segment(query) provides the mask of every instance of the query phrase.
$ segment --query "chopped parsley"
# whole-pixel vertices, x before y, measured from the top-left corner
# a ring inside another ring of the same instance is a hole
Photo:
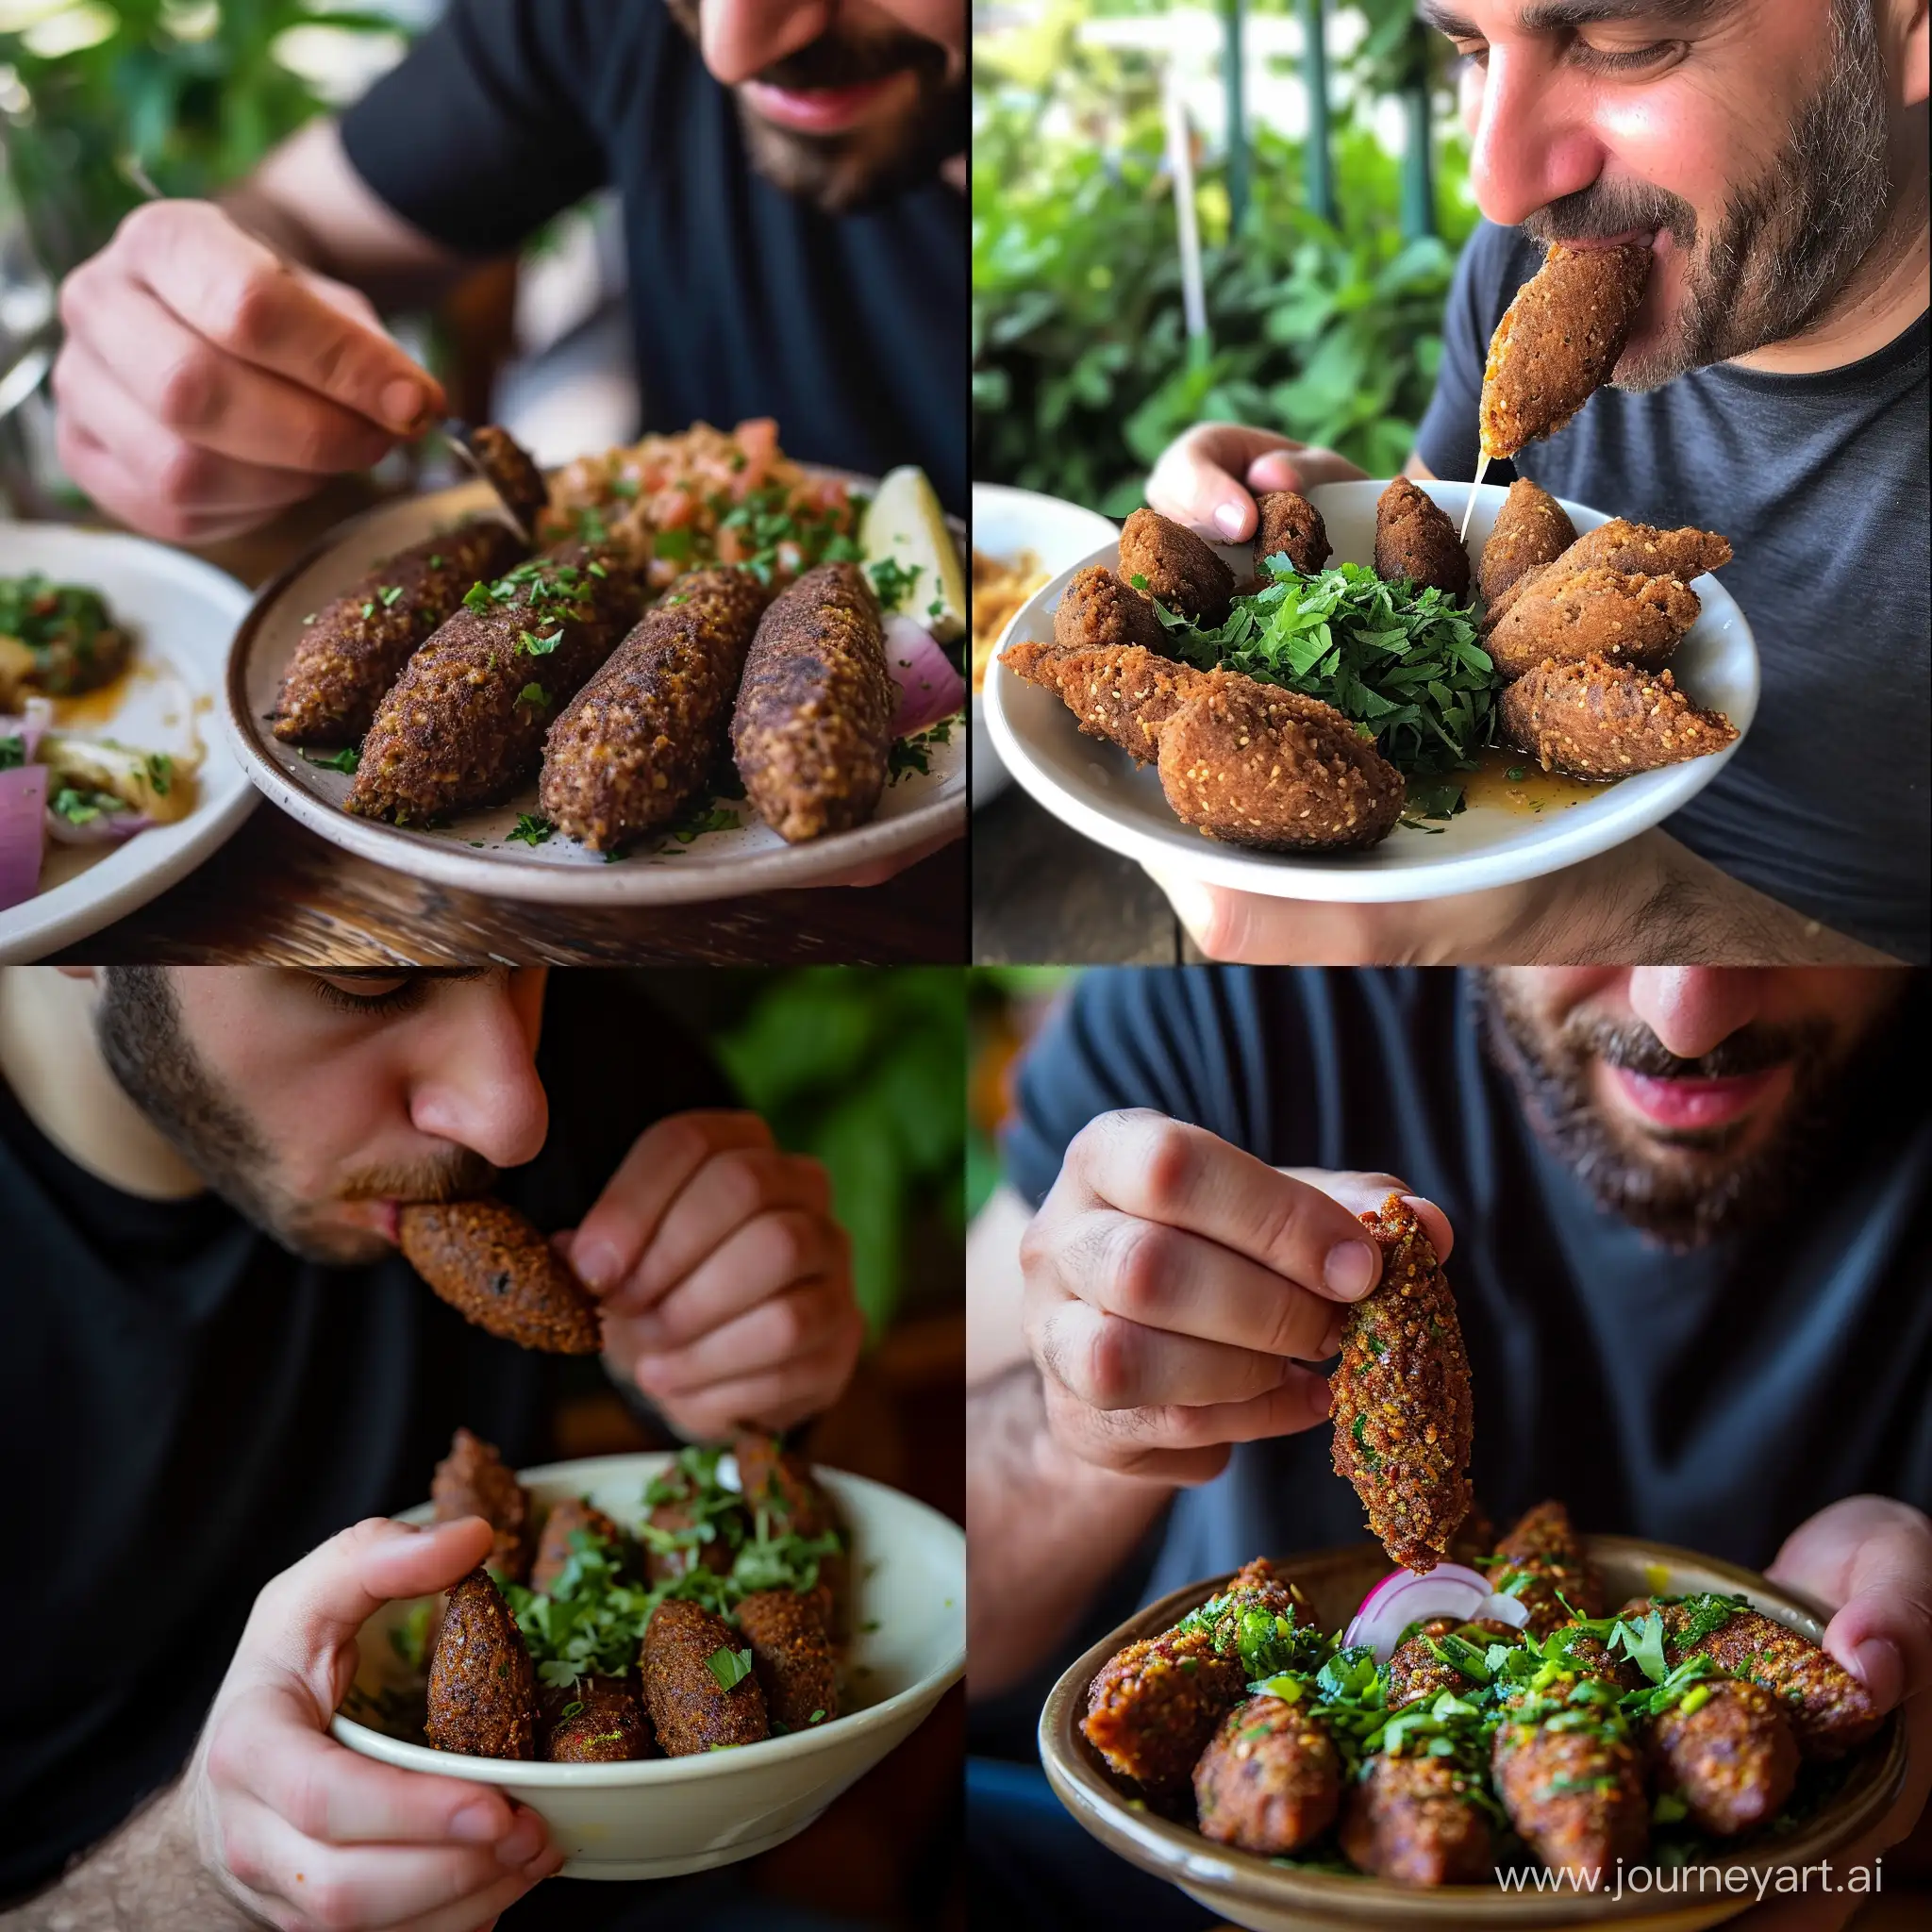
[[[0,738],[0,771],[20,768],[25,763],[25,750],[24,734],[14,734]]]
[[[561,628],[545,637],[533,636],[527,629],[519,632],[517,649],[533,656],[546,656],[554,653],[562,641]]]
[[[707,1657],[707,1666],[722,1690],[729,1691],[752,1674],[752,1653],[750,1649],[735,1650],[723,1646]]]
[[[302,755],[308,762],[317,766],[335,770],[347,774],[354,774],[358,768],[359,747],[350,746],[325,757],[319,757],[306,752]]]
[[[115,794],[63,786],[56,794],[51,804],[51,810],[75,826],[88,824],[98,819],[125,809],[124,802]]]
[[[535,709],[546,708],[550,702],[549,695],[540,684],[533,682],[526,684],[520,691],[515,702],[519,705],[526,705]]]
[[[524,842],[534,848],[545,841],[552,836],[555,827],[545,816],[536,813],[525,813],[520,816],[514,828],[506,835],[505,842]]]
[[[889,613],[899,610],[910,596],[917,579],[923,573],[923,566],[905,567],[894,558],[887,556],[870,564],[868,569],[882,609]]]

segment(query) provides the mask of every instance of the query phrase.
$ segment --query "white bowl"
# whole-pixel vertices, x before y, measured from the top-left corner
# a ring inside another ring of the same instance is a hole
[[[808,1731],[713,1754],[614,1764],[582,1765],[495,1760],[447,1753],[403,1740],[337,1712],[331,1733],[351,1749],[393,1766],[492,1785],[537,1811],[568,1857],[559,1876],[614,1880],[659,1878],[730,1863],[761,1853],[804,1830],[838,1795],[908,1737],[964,1670],[965,1539],[961,1528],[927,1507],[882,1485],[833,1469],[815,1472],[838,1504],[852,1541],[854,1637],[841,1677],[840,1718]],[[641,1521],[644,1485],[674,1459],[658,1452],[566,1462],[523,1472],[520,1478],[541,1505],[582,1494],[627,1528]],[[413,1606],[405,1600],[385,1606],[362,1626],[356,1689],[366,1696],[416,1682],[389,1640]],[[403,1522],[428,1522],[431,1507],[403,1512]]]
[[[1116,541],[1117,525],[1096,511],[1046,494],[1002,485],[974,483],[972,490],[972,545],[984,555],[1008,559],[1031,549],[1043,570],[1057,573],[1075,564],[1097,547]],[[974,810],[1006,789],[1010,779],[986,730],[983,696],[976,692],[972,697],[970,804]]]
[[[1400,825],[1377,845],[1357,852],[1294,854],[1257,852],[1209,840],[1174,816],[1152,765],[1136,767],[1126,753],[1078,732],[1073,715],[1054,693],[992,666],[985,684],[986,720],[1001,757],[1023,787],[1057,816],[1091,839],[1137,858],[1158,876],[1191,876],[1212,885],[1275,897],[1341,903],[1409,902],[1473,891],[1539,877],[1606,851],[1668,817],[1716,777],[1750,725],[1759,697],[1758,661],[1749,625],[1718,579],[1707,575],[1693,580],[1703,609],[1671,662],[1675,680],[1696,703],[1726,713],[1740,737],[1723,752],[1600,786],[1561,788],[1574,799],[1540,813],[1476,802],[1444,824],[1426,831]],[[1371,480],[1321,486],[1307,493],[1324,520],[1336,561],[1373,562],[1375,503],[1386,484]],[[1007,635],[1013,640],[1051,641],[1055,608],[1077,568],[1119,563],[1117,541],[1096,549],[1051,579],[1017,614]],[[1507,491],[1484,484],[1472,516],[1467,547],[1477,563]],[[1472,485],[1428,481],[1419,485],[1459,525]],[[1565,500],[1563,506],[1580,534],[1611,519],[1601,511]],[[1243,580],[1253,573],[1249,549],[1215,546]]]

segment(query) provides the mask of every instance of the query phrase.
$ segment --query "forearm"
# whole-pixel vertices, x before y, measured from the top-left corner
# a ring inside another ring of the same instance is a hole
[[[104,1841],[75,1863],[57,1884],[26,1904],[0,1912],[0,1932],[241,1932],[262,1923],[241,1910],[218,1887],[198,1856],[193,1830],[178,1783],[158,1794]]]
[[[1080,1460],[1061,1449],[1049,1431],[1039,1372],[1027,1362],[1014,1365],[968,1390],[966,1413],[969,1545],[969,1696],[992,1696],[1017,1683],[1055,1651],[1109,1575],[1125,1560],[1173,1492],[1166,1484],[1113,1474]]]

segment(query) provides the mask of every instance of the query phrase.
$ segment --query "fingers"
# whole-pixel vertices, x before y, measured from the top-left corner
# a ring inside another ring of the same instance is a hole
[[[1291,455],[1304,447],[1286,437],[1236,425],[1204,423],[1184,433],[1160,455],[1147,483],[1147,502],[1157,512],[1225,542],[1241,542],[1253,537],[1257,522],[1256,507],[1244,480],[1252,464],[1265,456],[1273,458],[1272,473],[1291,477],[1271,487],[1292,489],[1301,487]]]
[[[1867,1688],[1881,1710],[1932,1689],[1932,1524],[1921,1511],[1889,1498],[1860,1496],[1842,1500],[1799,1529],[1782,1549],[1770,1574],[1840,1605],[1824,1632],[1824,1646]]]
[[[687,1395],[731,1377],[747,1375],[777,1366],[794,1356],[808,1355],[847,1335],[857,1312],[844,1281],[809,1283],[758,1301],[747,1312],[729,1320],[694,1341],[667,1354],[641,1357],[637,1369],[639,1386],[651,1395]]]
[[[656,1355],[682,1350],[796,1283],[816,1279],[836,1284],[841,1296],[848,1298],[850,1241],[843,1229],[822,1214],[788,1208],[760,1214],[728,1234],[694,1271],[655,1307],[611,1324],[607,1331],[620,1346]]]
[[[130,527],[171,543],[205,544],[255,528],[274,514],[277,505],[253,505],[246,508],[208,510],[192,504],[161,498],[115,452],[63,408],[56,417],[56,444],[64,471],[94,503]]]
[[[444,408],[441,387],[386,335],[361,325],[318,293],[268,249],[208,203],[162,201],[136,210],[124,224],[114,244],[132,277],[151,290],[187,326],[224,355],[291,379],[399,436],[418,436]]]
[[[1204,1130],[1147,1110],[1101,1115],[1070,1144],[1061,1174],[1124,1214],[1203,1236],[1315,1294],[1341,1302],[1358,1299],[1379,1280],[1381,1254],[1357,1219],[1337,1201]]]
[[[1154,1406],[1224,1407],[1257,1398],[1279,1387],[1292,1366],[1286,1358],[1154,1329],[1101,1313],[1081,1301],[1061,1303],[1039,1326],[1032,1338],[1037,1360],[1046,1375],[1088,1406],[1106,1411]]]
[[[855,1314],[849,1329],[816,1351],[757,1374],[733,1377],[694,1393],[659,1402],[660,1410],[678,1429],[694,1438],[728,1436],[743,1425],[775,1433],[823,1412],[839,1395],[853,1372],[863,1326]]]
[[[1289,1168],[1280,1171],[1330,1195],[1356,1215],[1377,1212],[1391,1193],[1398,1195],[1418,1216],[1440,1260],[1447,1260],[1454,1248],[1454,1230],[1444,1211],[1432,1201],[1409,1191],[1407,1183],[1393,1174]]]
[[[1065,1445],[1085,1459],[1122,1473],[1185,1482],[1209,1479],[1225,1462],[1228,1444],[1300,1432],[1324,1421],[1330,1410],[1326,1380],[1311,1371],[1286,1364],[1279,1386],[1245,1401],[1192,1407],[1156,1406],[1103,1410],[1081,1402],[1049,1374],[1043,1381],[1049,1424]]]
[[[685,1112],[657,1123],[641,1136],[573,1238],[570,1259],[580,1277],[600,1295],[616,1291],[636,1267],[675,1199],[712,1157],[737,1150],[768,1150],[773,1145],[769,1127],[754,1113],[723,1110]],[[648,1297],[638,1296],[638,1306],[647,1305]]]

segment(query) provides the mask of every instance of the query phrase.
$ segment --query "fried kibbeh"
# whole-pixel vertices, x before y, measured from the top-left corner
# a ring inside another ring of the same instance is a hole
[[[1500,1800],[1517,1832],[1551,1870],[1568,1873],[1592,1886],[1617,1864],[1641,1862],[1648,1847],[1650,1806],[1644,1788],[1642,1761],[1632,1740],[1612,1721],[1578,1722],[1574,1729],[1564,1726],[1589,1713],[1566,1707],[1546,1722],[1504,1722],[1495,1732],[1491,1775]]]
[[[1259,520],[1253,544],[1256,577],[1264,577],[1266,558],[1284,553],[1298,573],[1313,575],[1324,567],[1332,552],[1324,519],[1316,508],[1298,492],[1284,491],[1260,493],[1256,499]]]
[[[1557,577],[1595,569],[1650,577],[1670,578],[1687,586],[1697,575],[1718,570],[1730,562],[1733,550],[1723,535],[1690,526],[1663,529],[1615,518],[1578,538],[1548,563],[1526,570],[1489,600],[1484,628],[1493,628],[1521,596]]]
[[[739,1602],[734,1614],[752,1651],[755,1670],[763,1692],[769,1719],[795,1732],[838,1716],[835,1658],[826,1624],[814,1599],[788,1589],[749,1593]]]
[[[1390,1194],[1379,1210],[1360,1217],[1383,1253],[1382,1272],[1376,1287],[1350,1307],[1344,1324],[1341,1359],[1330,1378],[1334,1469],[1356,1487],[1373,1531],[1394,1563],[1422,1574],[1440,1563],[1470,1506],[1472,1494],[1466,1472],[1474,1435],[1470,1371],[1453,1294],[1423,1224],[1398,1194]]]
[[[1576,661],[1594,657],[1648,670],[1661,670],[1696,620],[1701,606],[1696,594],[1670,576],[1647,576],[1593,567],[1572,573],[1552,568],[1514,601],[1483,641],[1499,673],[1507,679],[1521,676],[1547,659]]]
[[[1386,580],[1409,579],[1418,591],[1434,586],[1459,602],[1467,597],[1471,576],[1469,558],[1453,520],[1407,476],[1391,480],[1377,500],[1374,559],[1374,574]]]
[[[535,1675],[525,1641],[494,1581],[478,1568],[448,1591],[430,1662],[425,1736],[438,1750],[501,1759],[531,1759],[535,1756],[538,1707]]]
[[[1359,1871],[1407,1886],[1422,1888],[1481,1883],[1493,1875],[1492,1836],[1482,1805],[1481,1780],[1445,1757],[1375,1755],[1350,1791],[1340,1836],[1342,1852]]]
[[[1398,1645],[1389,1660],[1388,1707],[1393,1709],[1424,1698],[1431,1698],[1444,1690],[1462,1691],[1471,1680],[1445,1654],[1441,1639],[1460,1633],[1468,1642],[1482,1650],[1491,1642],[1513,1644],[1521,1641],[1522,1632],[1513,1626],[1491,1619],[1464,1624],[1453,1617],[1443,1616],[1426,1620],[1413,1635]]]
[[[566,1355],[595,1355],[602,1341],[598,1305],[541,1233],[516,1209],[500,1201],[485,1198],[449,1203],[418,1203],[402,1206],[398,1218],[399,1241],[406,1258],[436,1293],[474,1324],[524,1348]]]
[[[1573,523],[1555,497],[1529,479],[1519,477],[1511,484],[1486,542],[1477,567],[1478,586],[1486,606],[1492,610],[1505,593],[1529,572],[1558,559],[1578,539]]]
[[[1597,248],[1552,244],[1539,272],[1519,290],[1493,333],[1486,360],[1479,412],[1480,450],[1491,459],[1512,457],[1523,445],[1560,430],[1613,372],[1647,285],[1654,255],[1647,240]]]
[[[1301,1703],[1261,1693],[1248,1698],[1226,1714],[1191,1774],[1202,1836],[1267,1857],[1297,1852],[1325,1831],[1340,1811],[1343,1779],[1343,1760],[1326,1723]]]
[[[463,1427],[457,1428],[448,1456],[437,1465],[431,1486],[434,1520],[441,1524],[478,1515],[491,1524],[495,1538],[487,1567],[516,1582],[525,1582],[530,1574],[532,1558],[531,1498],[492,1445]]]
[[[763,1693],[755,1671],[747,1670],[728,1687],[712,1659],[736,1658],[745,1646],[721,1618],[696,1602],[670,1597],[655,1609],[644,1631],[640,1666],[643,1700],[658,1744],[666,1757],[694,1756],[717,1748],[758,1741],[770,1735]]]
[[[529,1579],[530,1588],[541,1594],[549,1594],[576,1551],[575,1540],[580,1533],[599,1538],[617,1551],[623,1549],[623,1537],[617,1525],[608,1516],[579,1497],[565,1497],[553,1506],[545,1519]]]
[[[543,1761],[568,1763],[606,1763],[638,1761],[659,1756],[638,1695],[635,1676],[592,1675],[577,1678],[573,1685],[541,1693],[540,1703],[539,1757]]]
[[[1507,741],[1539,760],[1544,769],[1588,779],[1618,778],[1718,752],[1737,739],[1737,731],[1724,714],[1696,707],[1676,686],[1669,670],[1653,674],[1594,657],[1579,662],[1546,661],[1507,686],[1497,699],[1497,719]]]
[[[1218,841],[1266,850],[1344,849],[1372,845],[1388,835],[1400,818],[1406,792],[1402,776],[1341,713],[1318,700],[1226,672],[1214,672],[1205,689],[1182,705],[1159,729],[1158,768],[1167,803],[1180,819]]]
[[[1577,1617],[1591,1619],[1604,1615],[1603,1584],[1561,1501],[1550,1499],[1532,1507],[1497,1543],[1494,1557],[1486,1565],[1494,1590],[1512,1595],[1529,1610],[1531,1636],[1540,1638]]]
[[[1144,507],[1129,515],[1121,532],[1119,575],[1129,588],[1141,588],[1158,602],[1209,629],[1226,622],[1236,586],[1233,572],[1200,537]]]
[[[1715,1837],[1732,1837],[1769,1822],[1783,1807],[1796,1786],[1801,1755],[1786,1711],[1764,1688],[1748,1680],[1717,1678],[1707,1682],[1658,1715],[1652,1725],[1651,1745],[1660,1785],[1682,1796],[1693,1823]]]
[[[1193,1768],[1224,1717],[1245,1694],[1246,1673],[1239,1658],[1218,1657],[1209,1632],[1194,1628],[1128,1644],[1106,1662],[1091,1683],[1082,1732],[1117,1777],[1133,1781],[1155,1809],[1172,1815],[1184,1807],[1191,1794]]]
[[[1055,612],[1054,643],[1065,651],[1140,647],[1157,653],[1164,647],[1164,631],[1151,598],[1103,566],[1091,566],[1076,573],[1064,591]]]
[[[1008,644],[999,661],[1023,678],[1054,691],[1073,711],[1082,733],[1118,745],[1143,763],[1158,757],[1160,730],[1182,706],[1209,689],[1211,675],[1136,645],[1071,652],[1041,643]]]

